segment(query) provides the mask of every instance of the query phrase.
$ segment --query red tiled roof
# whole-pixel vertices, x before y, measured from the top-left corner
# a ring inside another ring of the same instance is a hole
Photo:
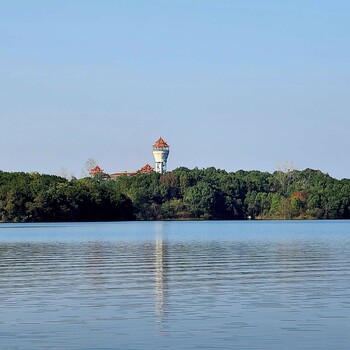
[[[96,166],[95,167],[91,169],[89,173],[92,175],[101,173],[103,172],[103,168],[102,170],[98,165]]]
[[[162,137],[160,137],[153,146],[154,147],[169,147],[169,146],[164,140]]]
[[[153,172],[153,168],[148,164],[146,164],[146,165],[142,167],[139,171],[139,173],[149,173]]]

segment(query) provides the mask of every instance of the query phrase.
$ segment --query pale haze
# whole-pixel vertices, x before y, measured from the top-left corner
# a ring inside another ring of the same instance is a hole
[[[94,1],[0,0],[0,69],[1,171],[35,171],[52,174],[66,173],[81,177],[86,160],[93,157],[106,172],[140,169],[146,163],[153,165],[152,145],[161,135],[170,145],[168,170],[181,166],[203,168],[212,166],[229,171],[246,170],[274,171],[283,161],[293,162],[298,169],[319,169],[337,178],[350,177],[349,149],[350,107],[350,1],[337,0],[271,1],[188,1]]]

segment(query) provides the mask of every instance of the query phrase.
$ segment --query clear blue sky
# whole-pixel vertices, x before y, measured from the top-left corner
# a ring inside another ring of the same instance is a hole
[[[0,80],[1,158],[0,169],[8,171],[37,171],[45,173],[59,173],[62,167],[79,178],[87,158],[93,158],[108,172],[137,169],[147,163],[153,164],[152,145],[160,135],[170,144],[169,170],[181,166],[202,168],[212,166],[230,171],[251,170],[274,171],[279,163],[290,160],[300,169],[317,168],[337,178],[350,177],[350,1],[338,0],[263,1],[259,0],[166,1],[58,0],[0,0]]]

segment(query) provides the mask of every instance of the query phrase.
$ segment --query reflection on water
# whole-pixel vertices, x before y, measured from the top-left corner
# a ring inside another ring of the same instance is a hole
[[[0,349],[7,349],[185,349],[348,349],[350,342],[349,332],[350,284],[350,224],[342,222],[311,223],[153,223],[54,225],[7,225],[0,227]]]
[[[165,244],[162,237],[158,236],[156,239],[156,284],[155,282],[156,288],[156,313],[158,317],[162,317],[164,311],[165,297],[165,281],[166,275],[165,256],[166,258]]]

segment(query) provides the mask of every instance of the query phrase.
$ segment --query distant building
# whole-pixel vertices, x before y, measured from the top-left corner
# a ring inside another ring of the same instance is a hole
[[[103,169],[101,169],[98,165],[96,166],[89,171],[90,176],[102,175],[104,174]]]
[[[110,178],[114,179],[115,178],[123,175],[128,176],[134,176],[138,174],[149,174],[155,171],[153,169],[149,164],[147,164],[140,169],[141,170],[135,171],[123,171],[114,173],[109,175],[110,177]]]
[[[167,160],[169,153],[169,145],[160,137],[153,146],[153,154],[156,165],[155,167],[155,171],[162,174],[166,172],[167,166]]]
[[[121,172],[117,172],[110,174],[109,175],[111,179],[115,179],[115,178],[123,175],[128,176],[133,176],[137,175],[137,171],[119,171]]]
[[[104,172],[102,168],[101,168],[97,165],[89,171],[89,175],[93,178],[101,180],[109,178],[109,175],[105,173]]]
[[[147,164],[141,168],[138,172],[138,173],[147,174],[154,172],[154,169],[148,164]]]
[[[105,174],[101,168],[97,166],[90,170],[90,176],[94,177],[100,174],[104,178],[109,178],[114,179],[120,176],[135,176],[138,174],[149,174],[155,171],[162,174],[166,171],[167,165],[167,160],[169,153],[169,145],[160,137],[153,146],[153,154],[155,162],[155,170],[151,165],[147,164],[139,170],[135,171],[120,171],[110,174]]]

